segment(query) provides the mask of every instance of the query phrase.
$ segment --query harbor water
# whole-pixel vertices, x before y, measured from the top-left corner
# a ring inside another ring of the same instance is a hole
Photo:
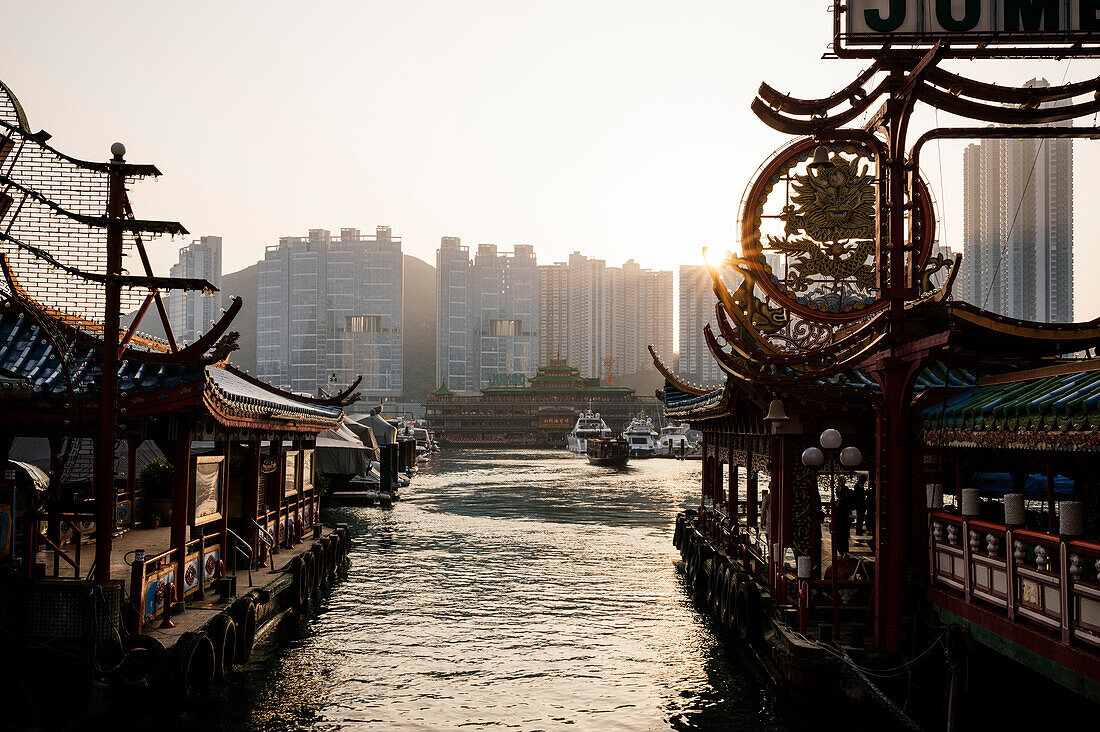
[[[326,509],[326,521],[350,523],[354,540],[347,577],[308,620],[287,623],[258,647],[249,668],[205,704],[178,719],[179,726],[196,729],[353,730],[520,729],[677,730],[822,728],[821,719],[791,717],[751,660],[698,610],[686,593],[671,539],[676,512],[698,501],[700,462],[657,459],[634,461],[624,470],[597,468],[560,450],[451,450],[433,458],[392,509],[366,508]]]

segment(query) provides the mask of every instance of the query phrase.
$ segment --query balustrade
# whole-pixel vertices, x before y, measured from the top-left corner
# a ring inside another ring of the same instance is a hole
[[[1065,644],[1078,641],[1100,648],[1100,545],[1041,532],[1002,525],[935,511],[931,517],[929,537],[930,566],[933,583],[962,592],[967,602],[976,602],[1003,610],[1008,617],[1058,633]]]

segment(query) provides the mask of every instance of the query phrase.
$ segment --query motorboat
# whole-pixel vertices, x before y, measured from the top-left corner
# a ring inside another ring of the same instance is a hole
[[[613,434],[599,414],[593,412],[587,408],[579,416],[572,430],[567,437],[567,449],[574,454],[586,454],[588,440],[595,438],[610,438]]]
[[[586,453],[588,461],[593,465],[607,467],[625,467],[630,459],[630,446],[626,439],[622,438],[598,437],[593,437],[586,440]]]
[[[656,456],[659,436],[654,429],[652,419],[643,412],[634,417],[623,432],[623,438],[628,442],[631,458],[646,458]]]
[[[701,434],[696,430],[691,430],[685,422],[684,424],[671,424],[661,429],[658,439],[657,453],[663,456],[689,456],[697,452]]]

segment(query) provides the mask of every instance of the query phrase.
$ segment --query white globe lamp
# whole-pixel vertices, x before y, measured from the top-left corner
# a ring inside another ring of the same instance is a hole
[[[821,449],[815,446],[811,446],[804,450],[801,457],[803,464],[808,467],[814,468],[821,467],[824,463],[824,454]]]
[[[820,443],[822,448],[829,450],[838,449],[842,443],[842,435],[835,429],[830,428],[822,432],[820,436]]]
[[[852,468],[857,466],[861,463],[862,457],[860,450],[857,447],[849,446],[842,449],[840,453],[840,462],[846,467]]]

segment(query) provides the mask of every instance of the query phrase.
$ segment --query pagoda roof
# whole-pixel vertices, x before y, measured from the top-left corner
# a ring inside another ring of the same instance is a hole
[[[119,360],[117,393],[131,415],[151,414],[204,404],[211,415],[227,426],[283,429],[290,431],[321,431],[338,425],[344,414],[340,404],[295,395],[251,378],[224,363],[211,364],[185,359],[176,362],[150,361],[148,351],[130,350]],[[71,397],[87,402],[86,410],[96,410],[102,361],[96,340],[73,338],[59,350],[55,343],[66,343],[62,330],[46,330],[40,320],[10,303],[0,309],[0,400],[33,401],[24,408],[40,412],[61,407]],[[9,415],[22,407],[10,404]]]
[[[455,392],[447,387],[445,379],[441,382],[440,386],[431,392],[429,392],[429,396],[451,396],[455,395]]]

